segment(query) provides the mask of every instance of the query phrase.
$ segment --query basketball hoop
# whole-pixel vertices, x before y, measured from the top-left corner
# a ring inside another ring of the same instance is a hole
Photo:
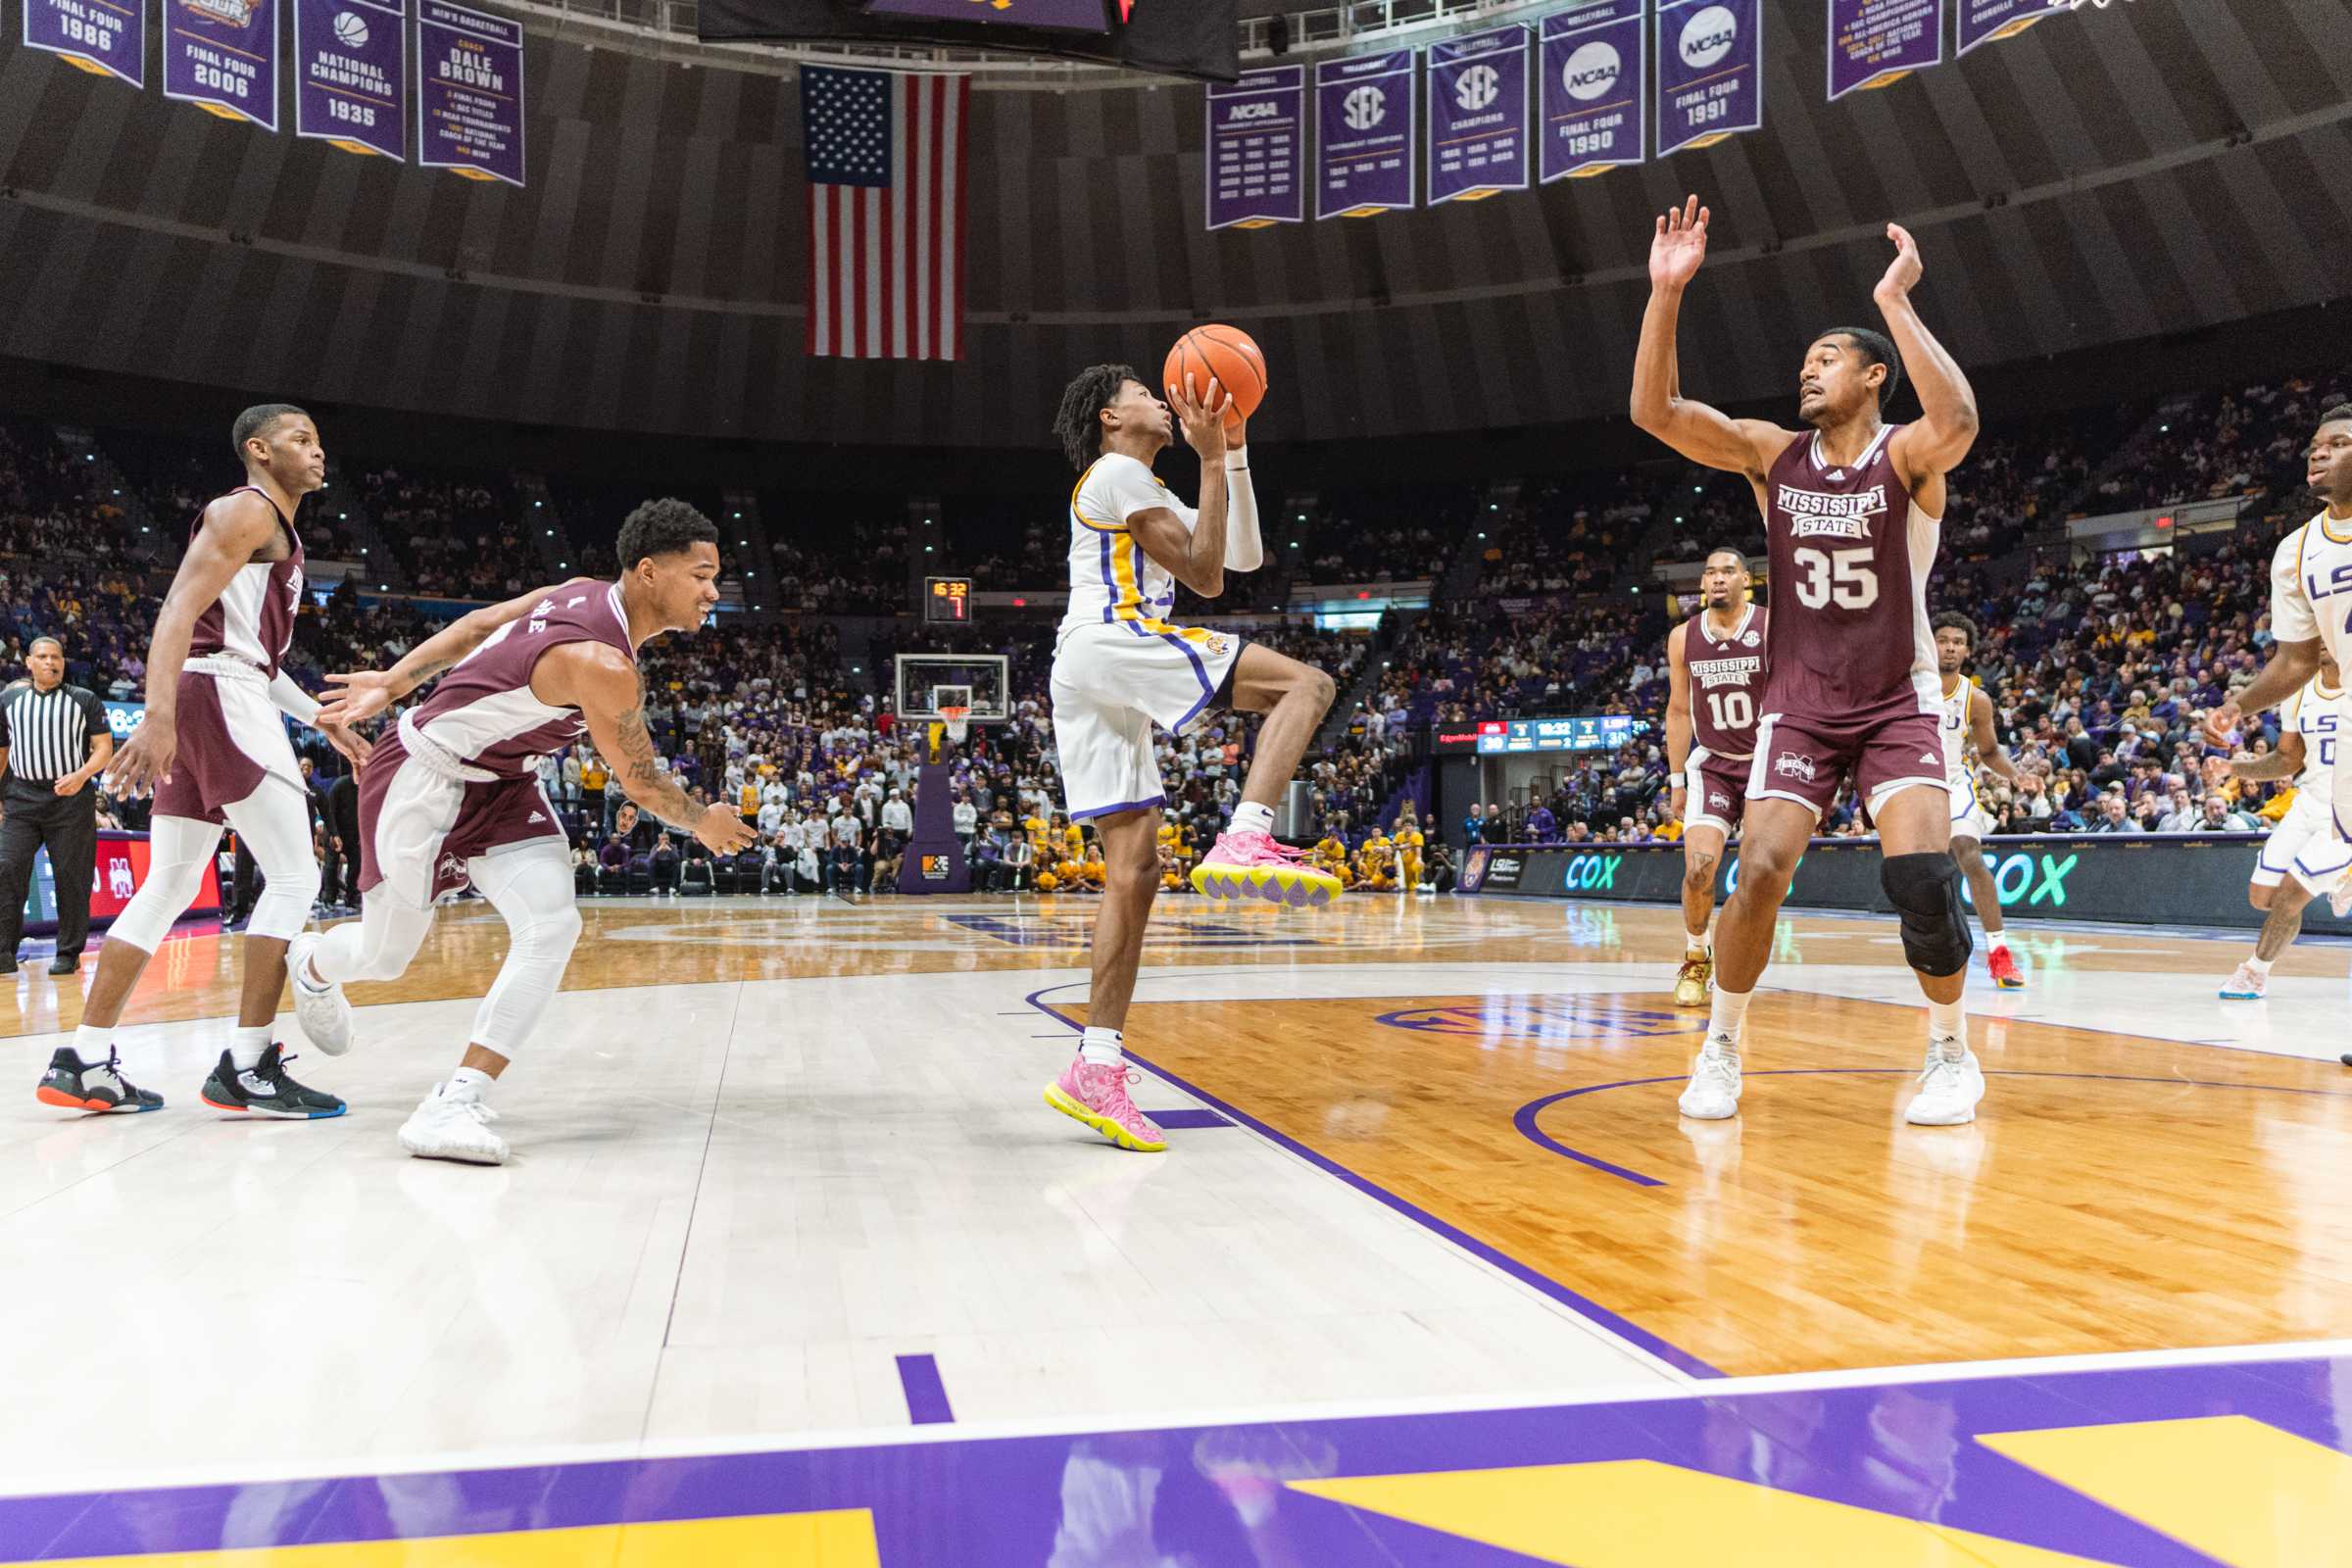
[[[953,744],[960,745],[966,738],[968,732],[970,710],[967,706],[945,705],[938,710],[949,740]]]

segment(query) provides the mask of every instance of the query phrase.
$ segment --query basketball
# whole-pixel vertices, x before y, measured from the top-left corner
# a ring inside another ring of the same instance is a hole
[[[1165,362],[1163,385],[1185,388],[1188,373],[1194,378],[1190,395],[1202,396],[1212,376],[1232,399],[1231,414],[1246,420],[1261,403],[1268,383],[1263,353],[1251,337],[1235,326],[1212,324],[1190,329],[1172,348]]]
[[[346,11],[337,14],[333,21],[332,29],[338,41],[350,49],[366,46],[369,37],[369,31],[364,19],[352,12]]]

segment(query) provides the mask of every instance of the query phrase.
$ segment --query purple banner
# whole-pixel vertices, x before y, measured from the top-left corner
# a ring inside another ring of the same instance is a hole
[[[1641,164],[1644,153],[1646,87],[1644,0],[1601,0],[1596,4],[1544,19],[1541,24],[1541,177],[1544,182],[1601,173],[1611,167]]]
[[[1317,219],[1371,216],[1385,210],[1409,209],[1415,205],[1415,52],[1409,49],[1318,64],[1316,74],[1318,139]]]
[[[294,52],[297,64],[296,135],[325,140],[346,151],[405,160],[406,73],[405,64],[406,0],[294,0]]]
[[[980,24],[996,24],[1100,32],[1109,31],[1103,0],[992,0],[987,6],[975,6],[972,0],[868,0],[865,9],[869,14],[912,16]]]
[[[2070,0],[1956,0],[1958,13],[1957,29],[1957,54],[1964,55],[1982,44],[2014,36],[2043,18],[2071,9]]]
[[[62,55],[72,65],[95,74],[110,75],[143,88],[146,48],[144,0],[24,0],[22,43],[30,48]]]
[[[1477,200],[1500,191],[1529,187],[1528,82],[1529,27],[1515,24],[1431,44],[1427,52],[1430,91],[1429,181],[1431,205],[1458,199]]]
[[[164,0],[163,85],[166,98],[193,103],[223,118],[248,121],[275,131],[278,120],[276,0]]]
[[[1944,0],[1828,0],[1828,96],[1833,102],[1850,92],[1884,87],[1913,72],[1942,63]]]
[[[522,24],[440,0],[419,0],[417,14],[418,147],[420,167],[448,169],[469,178],[524,184]]]
[[[1304,165],[1305,67],[1288,66],[1244,73],[1234,84],[1210,83],[1205,98],[1207,164],[1207,228],[1255,228],[1304,220]]]
[[[1760,128],[1762,122],[1760,71],[1762,25],[1760,0],[1657,0],[1658,153],[1710,146],[1733,133]]]

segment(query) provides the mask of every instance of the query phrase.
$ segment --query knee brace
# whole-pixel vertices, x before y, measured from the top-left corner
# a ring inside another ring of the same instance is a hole
[[[1900,917],[1902,939],[1908,964],[1917,972],[1934,977],[1947,977],[1965,971],[1974,946],[1963,901],[1961,873],[1949,854],[1914,854],[1885,857],[1882,866],[1882,885],[1888,900]]]
[[[265,888],[256,902],[246,934],[267,939],[289,940],[305,928],[322,886],[319,866],[306,855],[289,865],[264,865]]]
[[[119,941],[152,955],[176,920],[189,908],[201,888],[204,869],[214,852],[208,845],[195,858],[165,858],[160,851],[151,862],[147,876],[108,930],[108,941]],[[161,846],[162,835],[154,841]]]

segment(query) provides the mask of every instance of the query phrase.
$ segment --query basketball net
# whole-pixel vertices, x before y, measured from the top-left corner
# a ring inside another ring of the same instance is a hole
[[[947,741],[953,745],[960,745],[966,738],[968,732],[970,709],[966,706],[941,706],[939,711]],[[939,748],[934,746],[934,760],[939,760]]]

